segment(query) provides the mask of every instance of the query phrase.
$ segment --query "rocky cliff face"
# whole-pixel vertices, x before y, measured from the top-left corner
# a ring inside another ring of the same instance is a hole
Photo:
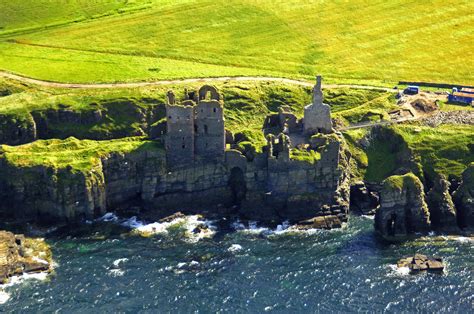
[[[55,222],[59,220],[72,220],[82,218],[90,218],[105,211],[105,189],[103,173],[100,167],[88,173],[75,172],[70,169],[57,169],[45,167],[15,167],[0,159],[0,185],[1,213],[7,216],[23,219],[33,218],[43,222]]]
[[[402,239],[411,234],[418,232],[427,232],[430,228],[430,214],[425,199],[425,195],[421,181],[414,174],[410,173],[402,176],[393,176],[388,178],[384,181],[380,197],[380,208],[376,210],[375,221],[375,229],[381,236],[388,240],[393,240]]]
[[[12,166],[0,157],[0,213],[9,216],[53,222],[60,220],[72,221],[83,218],[90,219],[112,210],[136,206],[167,215],[173,210],[191,211],[214,210],[220,207],[236,207],[244,217],[257,220],[290,220],[295,222],[317,216],[335,215],[342,221],[346,219],[349,205],[349,187],[348,158],[339,142],[333,138],[321,154],[321,159],[314,163],[303,161],[270,157],[265,153],[259,153],[250,161],[238,151],[228,150],[224,161],[210,163],[200,161],[170,170],[167,166],[164,151],[144,151],[122,154],[114,153],[102,158],[94,168],[88,171],[76,171],[70,168],[55,169],[43,166],[29,167]]]
[[[446,231],[457,231],[458,229],[456,218],[456,209],[450,194],[449,191],[450,183],[443,177],[439,177],[435,179],[433,187],[427,194],[427,201],[430,212],[430,216],[433,228],[437,230]]]
[[[469,167],[465,170],[462,176],[462,182],[458,189],[455,192],[453,196],[454,202],[456,204],[458,217],[458,223],[461,228],[474,229],[474,163],[471,163]]]

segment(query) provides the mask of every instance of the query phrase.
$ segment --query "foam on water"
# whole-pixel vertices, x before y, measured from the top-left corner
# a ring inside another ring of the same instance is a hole
[[[120,265],[121,264],[122,264],[128,261],[128,258],[119,258],[121,259],[116,259],[113,263],[113,264],[115,267],[119,267]]]
[[[18,276],[12,276],[7,284],[0,285],[0,304],[5,304],[10,298],[10,294],[3,290],[23,283],[26,281],[31,280],[45,281],[46,280],[49,273],[47,272],[39,272],[41,273],[25,274]]]
[[[290,225],[289,221],[285,221],[281,224],[277,225],[275,229],[259,226],[257,221],[248,221],[247,225],[239,220],[237,220],[230,225],[235,231],[246,234],[253,234],[272,237],[277,236],[296,234],[305,235],[313,235],[321,233],[334,232],[338,232],[346,227],[346,224],[343,224],[342,228],[338,229],[331,229],[331,230],[311,228],[307,229],[301,229],[293,225]]]
[[[410,269],[407,267],[398,267],[398,266],[394,264],[389,264],[391,265],[388,265],[389,272],[389,276],[399,276],[404,277],[410,275]]]
[[[469,237],[466,237],[460,236],[455,238],[454,239],[454,240],[459,242],[462,243],[474,243],[474,239]]]
[[[120,277],[124,275],[125,273],[126,272],[120,269],[110,269],[109,272],[108,272],[111,277]]]
[[[215,233],[216,228],[211,221],[203,220],[199,215],[190,215],[192,216],[179,217],[168,222],[160,222],[146,223],[137,219],[137,217],[133,217],[121,223],[122,225],[130,228],[139,234],[146,236],[162,234],[168,234],[171,229],[183,229],[185,240],[191,242],[196,242],[202,239],[212,237]],[[207,229],[201,229],[200,232],[193,232],[199,225],[205,225]]]
[[[0,305],[3,304],[4,304],[10,299],[10,295],[9,294],[5,292],[0,290]]]
[[[239,251],[243,249],[241,245],[237,244],[232,244],[228,249],[229,252],[235,252]]]

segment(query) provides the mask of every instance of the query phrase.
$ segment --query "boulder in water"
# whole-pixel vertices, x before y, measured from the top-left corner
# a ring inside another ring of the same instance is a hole
[[[407,266],[412,274],[422,272],[420,271],[439,272],[443,272],[445,266],[444,265],[442,258],[436,257],[428,257],[425,255],[420,254],[416,254],[412,257],[403,258],[397,262],[397,267],[402,268]]]

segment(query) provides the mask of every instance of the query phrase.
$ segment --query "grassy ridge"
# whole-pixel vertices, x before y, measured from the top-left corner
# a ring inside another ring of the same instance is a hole
[[[389,127],[393,135],[391,140],[374,138],[369,137],[368,141],[364,140],[369,133],[368,129],[351,130],[343,132],[353,156],[353,173],[357,179],[363,179],[375,182],[380,182],[397,171],[401,167],[409,168],[420,175],[428,175],[431,179],[435,177],[435,172],[446,176],[459,178],[468,165],[474,161],[474,127],[469,125],[441,125],[435,128],[414,124],[403,124]],[[414,163],[408,162],[411,154]],[[404,162],[400,161],[400,157]]]
[[[308,78],[318,72],[326,76],[327,82],[356,81],[368,83],[391,84],[400,80],[417,80],[474,84],[472,43],[474,39],[474,4],[470,0],[459,1],[454,5],[438,0],[429,3],[398,0],[388,2],[379,0],[368,3],[361,0],[346,2],[292,0],[278,3],[268,0],[181,0],[177,1],[155,0],[124,2],[103,0],[94,11],[100,12],[114,10],[117,14],[56,27],[44,31],[6,34],[0,44],[0,68],[43,79],[73,82],[104,82],[232,75],[274,75],[301,78]],[[26,25],[21,20],[23,11],[33,14],[27,5],[16,1],[10,5],[19,8],[10,12],[8,24],[10,29]],[[55,5],[57,14],[54,19],[70,20],[70,9],[63,8],[66,4],[58,0],[51,0],[50,6]],[[39,18],[39,24],[51,23],[51,17]],[[130,8],[132,14],[120,14],[123,6]],[[78,8],[75,16],[84,16]],[[81,1],[75,0],[75,6],[81,6]],[[133,6],[141,9],[133,12]]]
[[[70,138],[63,140],[44,140],[36,141],[32,143],[14,147],[5,145],[0,145],[0,158],[4,158],[8,162],[13,165],[20,167],[26,167],[43,166],[57,168],[64,168],[68,167],[75,171],[88,171],[98,164],[101,158],[111,153],[125,153],[133,151],[146,150],[158,150],[163,149],[155,142],[147,141],[142,138],[127,138],[115,140],[103,141],[79,140],[75,138]]]

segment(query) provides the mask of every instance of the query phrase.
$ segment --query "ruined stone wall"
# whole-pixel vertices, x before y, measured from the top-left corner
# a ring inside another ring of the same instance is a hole
[[[206,160],[223,160],[225,148],[225,128],[222,102],[221,104],[218,100],[203,100],[198,103],[195,110],[195,153],[197,157]]]
[[[167,132],[165,144],[167,156],[167,162],[170,167],[192,163],[194,159],[195,147],[194,118],[194,110],[193,106],[171,105],[167,105],[166,109],[167,121]]]

